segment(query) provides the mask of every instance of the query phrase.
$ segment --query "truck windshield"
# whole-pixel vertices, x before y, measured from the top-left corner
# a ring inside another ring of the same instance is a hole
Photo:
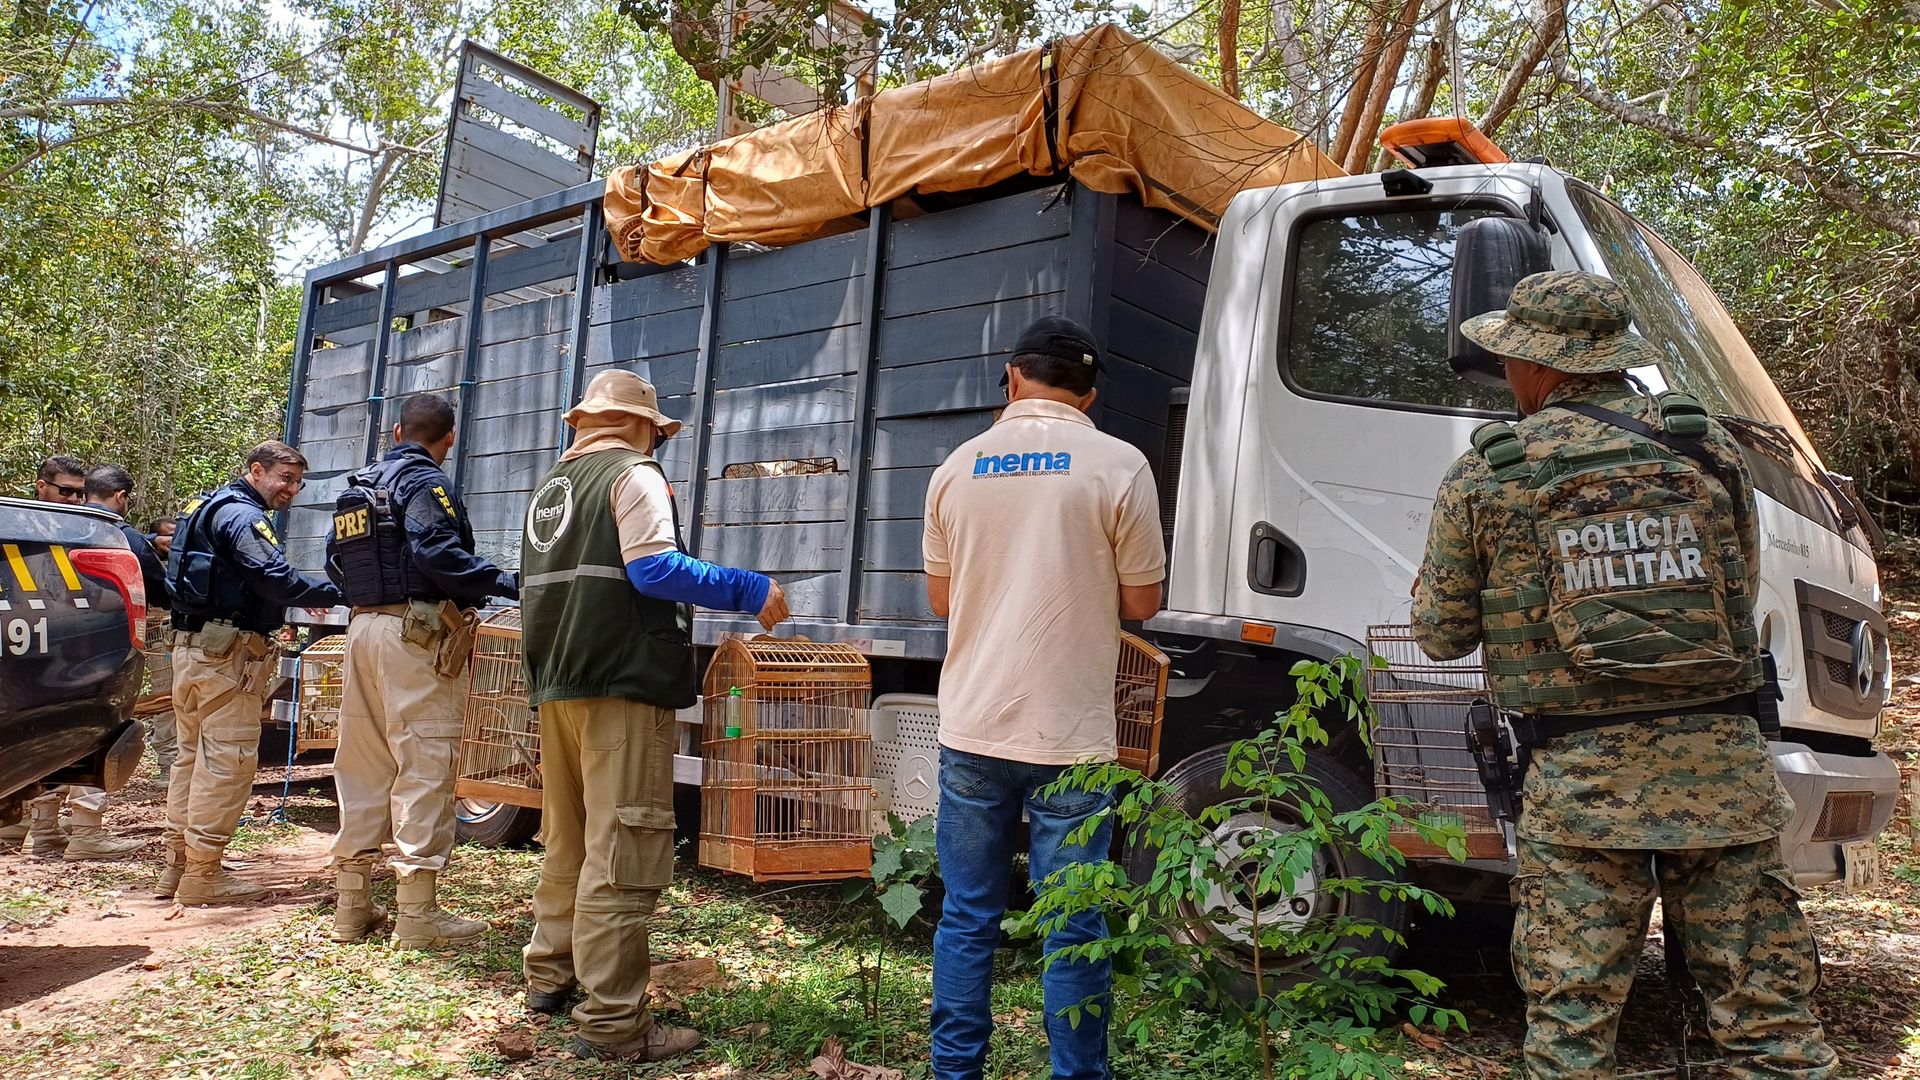
[[[1570,183],[1568,191],[1601,252],[1611,277],[1624,287],[1632,304],[1637,330],[1663,351],[1662,375],[1670,386],[1701,400],[1714,413],[1738,415],[1772,423],[1786,429],[1811,455],[1813,447],[1784,399],[1715,294],[1688,262],[1653,232],[1592,188]]]

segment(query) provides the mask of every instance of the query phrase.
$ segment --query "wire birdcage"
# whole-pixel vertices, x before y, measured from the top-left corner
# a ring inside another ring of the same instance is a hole
[[[458,797],[531,808],[542,806],[539,718],[528,706],[522,651],[521,609],[511,607],[492,614],[477,626],[469,667],[469,684],[455,793]]]
[[[296,754],[318,749],[337,749],[339,741],[339,723],[344,683],[344,670],[347,635],[337,634],[310,643],[298,655],[298,703],[294,748]]]
[[[1476,765],[1466,745],[1466,714],[1473,700],[1490,696],[1479,653],[1451,661],[1433,661],[1420,650],[1409,625],[1374,625],[1367,630],[1369,653],[1386,661],[1386,667],[1369,666],[1367,678],[1376,794],[1397,799],[1404,814],[1429,824],[1461,826],[1465,833],[1469,858],[1503,859],[1511,853],[1507,826],[1491,816]],[[1447,852],[1411,831],[1397,830],[1390,837],[1395,847],[1411,858],[1445,857]]]
[[[1169,666],[1169,658],[1150,643],[1132,634],[1123,632],[1115,686],[1115,708],[1119,764],[1151,777],[1157,772]]]
[[[848,645],[788,639],[757,638],[722,642],[707,670],[703,708],[700,861],[705,866],[751,876],[757,881],[827,879],[867,875],[872,862],[870,808],[873,797],[870,668],[863,654]]]

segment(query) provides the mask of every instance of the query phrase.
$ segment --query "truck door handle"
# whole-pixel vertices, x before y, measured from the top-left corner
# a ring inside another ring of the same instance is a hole
[[[1304,553],[1297,543],[1267,522],[1259,522],[1252,529],[1249,547],[1248,583],[1252,591],[1263,594],[1281,596],[1300,596],[1304,590],[1306,571]]]

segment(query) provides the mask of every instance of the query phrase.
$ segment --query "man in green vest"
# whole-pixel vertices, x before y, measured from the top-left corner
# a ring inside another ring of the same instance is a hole
[[[764,575],[717,566],[684,554],[671,490],[651,451],[682,426],[659,411],[653,386],[630,371],[608,371],[594,378],[582,402],[564,416],[576,439],[537,489],[526,515],[521,561],[524,656],[531,703],[541,720],[545,860],[534,898],[535,929],[523,953],[530,1009],[557,1016],[577,983],[585,998],[571,1012],[579,1027],[570,1049],[580,1058],[653,1062],[676,1056],[701,1045],[698,1032],[656,1022],[645,1007],[649,972],[648,924],[661,892],[671,881],[674,847],[673,766],[675,711],[695,704],[700,676],[691,634],[691,606],[754,613],[769,631],[789,615],[782,588]]]

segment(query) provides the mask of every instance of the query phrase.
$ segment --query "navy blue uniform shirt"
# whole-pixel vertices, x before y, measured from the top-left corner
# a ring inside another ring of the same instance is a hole
[[[517,577],[474,553],[475,543],[466,511],[451,481],[421,445],[403,442],[382,457],[381,464],[399,472],[389,484],[397,513],[403,518],[408,550],[414,567],[429,592],[417,599],[450,600],[462,608],[482,606],[489,596],[519,598]]]
[[[244,593],[239,611],[213,614],[212,618],[229,618],[241,629],[269,635],[283,626],[286,607],[329,607],[344,603],[344,597],[330,581],[301,574],[288,562],[270,519],[270,510],[246,479],[237,479],[226,488],[239,496],[219,506],[205,531],[217,564],[216,575],[235,575]],[[176,544],[186,543],[189,530],[183,527],[174,539]]]

